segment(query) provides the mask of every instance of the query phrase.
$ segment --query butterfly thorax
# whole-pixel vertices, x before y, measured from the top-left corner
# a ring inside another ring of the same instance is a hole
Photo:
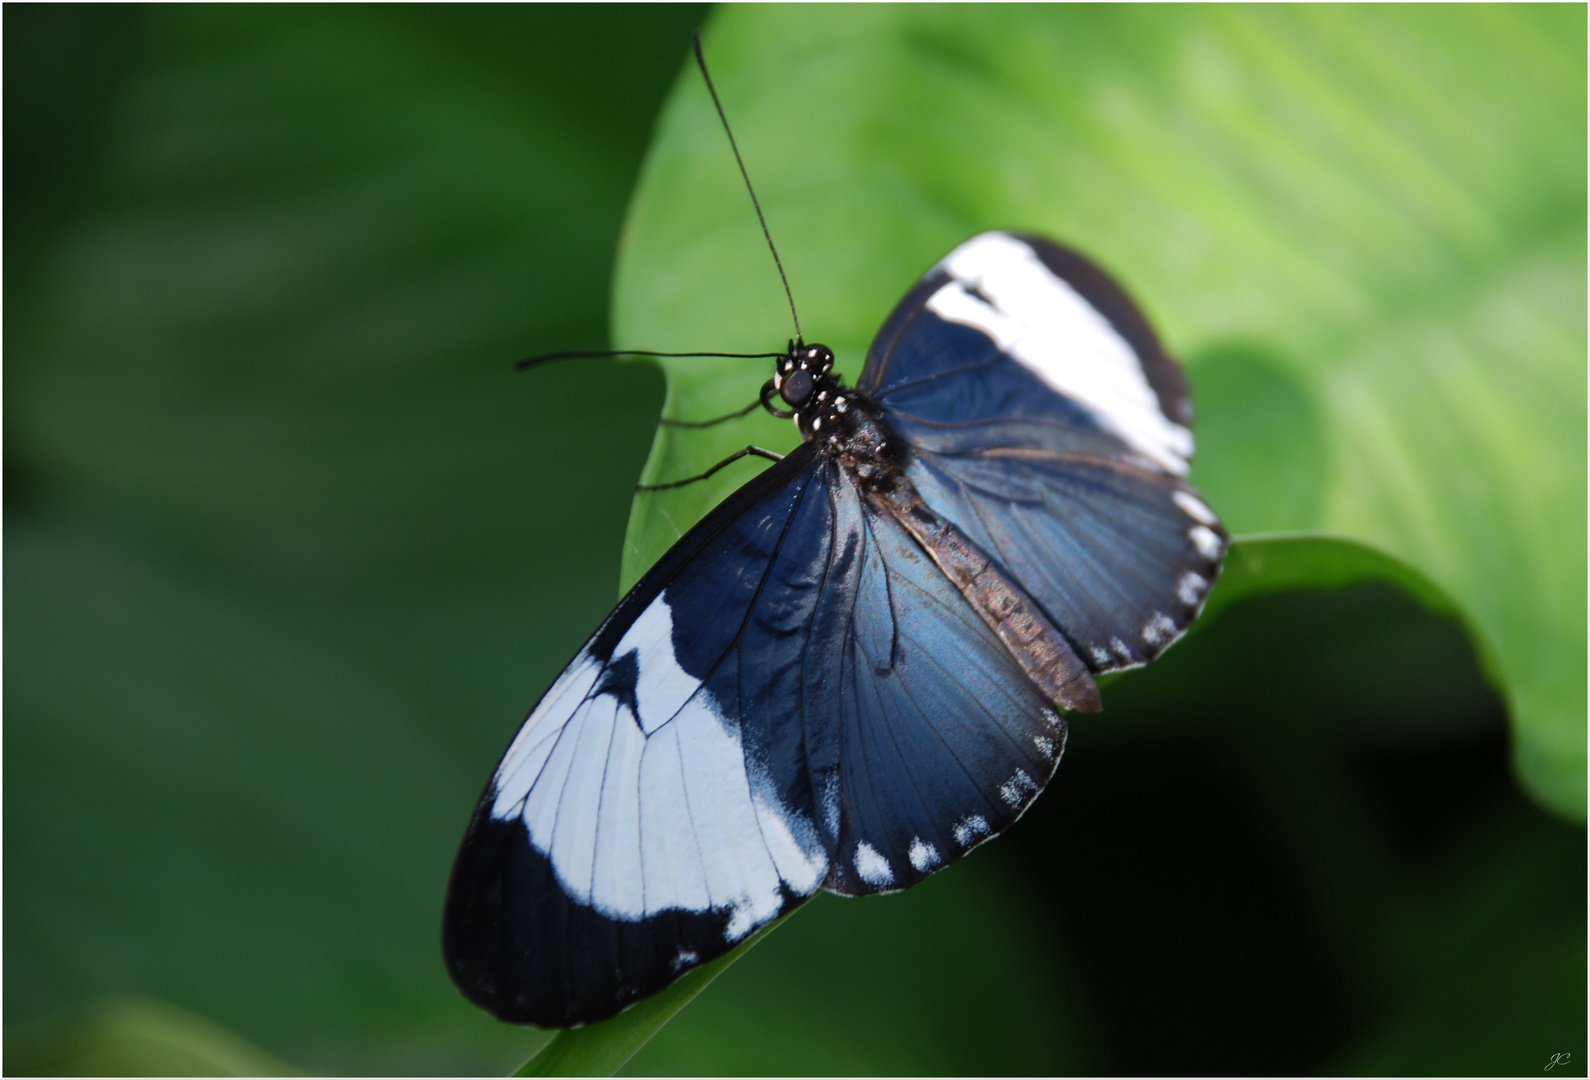
[[[786,355],[780,360],[771,385],[791,408],[793,418],[804,441],[816,444],[817,452],[835,459],[865,485],[887,485],[906,463],[907,446],[893,434],[873,400],[855,389],[845,386],[841,376],[833,370],[834,354],[824,345],[792,342]]]

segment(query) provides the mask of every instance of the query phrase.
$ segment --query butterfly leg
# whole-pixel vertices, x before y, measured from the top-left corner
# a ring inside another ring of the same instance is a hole
[[[796,414],[792,411],[783,410],[771,404],[772,397],[779,392],[773,380],[769,379],[762,387],[759,397],[759,403],[767,412],[776,417],[783,419],[792,419]]]
[[[771,378],[763,385],[757,400],[738,410],[712,419],[700,421],[686,421],[665,417],[659,418],[659,425],[686,428],[704,428],[742,417],[760,407],[773,415],[783,419],[793,418],[795,413],[777,408],[770,403],[772,397],[778,392]]]
[[[664,417],[659,418],[659,425],[683,428],[704,428],[742,417],[765,404],[764,400],[760,398],[748,405],[735,411],[712,419],[699,421],[687,421]]]
[[[680,487],[706,479],[728,465],[747,456],[758,456],[774,462],[783,460],[784,455],[752,445],[734,453],[700,474],[679,480],[658,484],[635,484],[635,491],[656,491]]]

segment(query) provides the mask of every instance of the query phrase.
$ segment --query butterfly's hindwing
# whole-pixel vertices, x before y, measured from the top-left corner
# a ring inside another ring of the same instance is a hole
[[[838,716],[841,742],[839,804],[827,812],[838,823],[835,851],[825,888],[848,895],[898,890],[953,862],[1015,820],[1052,775],[1064,746],[1065,725],[1057,710],[1021,671],[1005,646],[916,541],[889,514],[866,500],[850,480],[840,477],[831,489],[845,550],[834,552],[852,595],[836,594],[819,614],[821,632],[813,634],[812,711]]]
[[[1221,567],[1227,539],[1217,520],[1195,493],[1176,478],[1113,460],[1018,449],[955,455],[919,453],[908,472],[926,502],[961,528],[1037,600],[1094,672],[1136,667],[1154,658],[1182,634],[1197,615]]]

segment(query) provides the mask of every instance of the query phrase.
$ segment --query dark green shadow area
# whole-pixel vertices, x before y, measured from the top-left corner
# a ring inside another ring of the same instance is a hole
[[[629,492],[646,453],[663,387],[650,367],[596,362],[515,376],[512,361],[539,348],[604,346],[613,249],[660,97],[684,60],[701,7],[274,8],[44,7],[5,10],[5,658],[6,1064],[64,1072],[181,1072],[183,1023],[140,1030],[114,1003],[131,992],[313,1073],[507,1073],[546,1037],[496,1024],[457,996],[440,962],[439,920],[447,873],[474,798],[525,710],[612,603]],[[200,1072],[230,1069],[196,1042]]]

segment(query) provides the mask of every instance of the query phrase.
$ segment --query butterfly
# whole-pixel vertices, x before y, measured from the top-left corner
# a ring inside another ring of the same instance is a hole
[[[795,338],[778,357],[759,403],[795,422],[802,444],[749,481],[689,530],[620,601],[529,714],[484,789],[453,867],[444,916],[444,954],[452,978],[467,998],[500,1019],[551,1028],[601,1021],[727,951],[825,889],[848,897],[906,889],[1011,826],[1054,775],[1067,737],[1067,713],[1101,710],[1096,677],[1150,662],[1192,624],[1222,566],[1228,535],[1186,478],[1194,444],[1186,380],[1126,291],[1084,256],[1036,235],[988,231],[956,247],[909,290],[879,330],[853,388],[845,386],[830,349]]]

